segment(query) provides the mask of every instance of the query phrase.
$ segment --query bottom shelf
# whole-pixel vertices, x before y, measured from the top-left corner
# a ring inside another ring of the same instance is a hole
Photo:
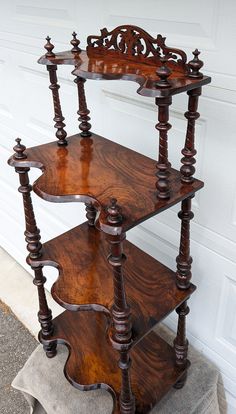
[[[65,375],[71,384],[81,390],[87,391],[89,390],[103,388],[109,391],[113,397],[114,401],[118,398],[121,385],[121,377],[118,365],[119,353],[113,349],[107,336],[108,322],[107,318],[103,313],[87,312],[77,312],[65,311],[54,320],[54,333],[49,340],[46,341],[39,335],[41,343],[48,344],[53,341],[66,345],[69,349],[69,355],[64,370]],[[136,402],[136,414],[148,414],[153,407],[169,390],[180,378],[185,371],[175,366],[174,351],[172,347],[168,344],[154,332],[151,332],[143,339],[129,352],[132,360],[131,371],[131,380],[132,390],[135,396]],[[115,403],[113,413],[118,414],[119,410],[118,404]]]

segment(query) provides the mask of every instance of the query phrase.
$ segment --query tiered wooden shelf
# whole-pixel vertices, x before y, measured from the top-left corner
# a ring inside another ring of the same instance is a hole
[[[197,191],[203,187],[203,182],[194,178],[195,165],[194,128],[198,117],[197,106],[202,86],[210,82],[210,78],[199,73],[203,63],[199,58],[198,50],[193,51],[194,57],[188,64],[186,54],[181,50],[167,47],[161,34],[154,38],[135,26],[121,26],[110,32],[103,28],[100,36],[89,36],[86,50],[81,50],[75,32],[71,42],[73,50],[55,54],[49,36],[45,45],[46,53],[38,62],[47,66],[54,105],[56,136],[58,141],[26,149],[19,138],[9,161],[19,175],[20,183],[19,190],[23,197],[26,228],[25,235],[29,254],[27,260],[35,274],[34,283],[38,289],[39,303],[40,340],[48,357],[55,357],[58,342],[66,345],[70,349],[64,372],[67,378],[75,387],[86,391],[104,387],[113,397],[115,414],[147,414],[172,386],[180,388],[184,385],[190,363],[187,358],[188,344],[186,337],[186,316],[189,311],[187,301],[196,288],[191,282],[190,221],[193,217],[191,210],[191,200]],[[158,162],[91,132],[90,118],[85,96],[84,84],[86,79],[114,79],[131,80],[139,83],[138,94],[154,98],[158,109],[159,153]],[[180,202],[182,207],[179,216],[181,220],[180,245],[176,272],[172,271],[125,239],[126,232],[133,227]],[[51,202],[85,202],[88,221],[41,245],[40,232],[36,224],[31,198],[32,188],[39,197]],[[187,131],[180,171],[171,168],[168,155],[169,108],[173,95],[184,92],[188,93]],[[78,92],[79,107],[78,111],[80,134],[67,137],[59,96],[59,86],[56,73],[57,65],[72,64]],[[44,287],[46,279],[42,271],[46,265],[58,268],[58,277],[51,289],[52,297],[66,310],[54,320],[47,303]],[[153,332],[153,328],[175,309],[178,315],[177,334],[172,347]],[[42,169],[42,174],[31,187],[28,175],[30,168]]]
[[[52,287],[52,296],[64,308],[72,311],[87,310],[101,311],[109,316],[113,301],[113,281],[111,277],[111,270],[107,260],[109,248],[103,233],[89,227],[87,222],[46,243],[42,247],[40,259],[31,261],[32,266],[43,265],[58,267],[59,277]],[[188,298],[195,291],[195,286],[191,284],[188,290],[178,290],[175,281],[175,273],[144,252],[128,241],[124,241],[124,248],[127,258],[124,267],[126,291],[132,311],[132,338],[135,343],[145,335],[152,328]]]
[[[74,387],[85,391],[103,388],[109,391],[113,397],[115,405],[113,413],[116,414],[120,413],[120,408],[116,401],[119,397],[121,382],[120,370],[118,366],[119,354],[111,347],[107,333],[108,326],[106,317],[102,313],[76,312],[72,312],[66,311],[54,319],[54,333],[48,343],[55,341],[68,347],[70,354],[65,366],[65,375]],[[166,343],[163,339],[154,332],[150,332],[139,344],[132,349],[130,353],[132,361],[131,371],[132,389],[137,403],[135,412],[139,414],[144,414],[149,413],[154,406],[170,389],[183,375],[183,369],[177,367],[175,363],[175,355],[172,347]],[[42,337],[40,342],[47,343]]]
[[[13,156],[9,162],[13,166],[35,167],[39,168],[44,172],[36,181],[33,186],[35,193],[45,200],[53,202],[93,202],[100,214],[97,226],[101,226],[105,231],[107,214],[106,208],[112,197],[116,197],[122,208],[123,221],[122,225],[124,232],[152,216],[157,214],[190,196],[203,187],[204,183],[196,179],[190,184],[182,184],[180,171],[170,169],[170,199],[158,199],[156,185],[156,161],[102,137],[92,133],[90,137],[83,138],[78,134],[67,138],[68,145],[59,148],[56,141],[31,148],[24,152],[28,157],[17,162]]]

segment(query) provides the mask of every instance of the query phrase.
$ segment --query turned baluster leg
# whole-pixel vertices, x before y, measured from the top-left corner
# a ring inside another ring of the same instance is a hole
[[[177,286],[181,289],[188,289],[190,285],[191,275],[191,270],[192,258],[190,255],[190,220],[195,216],[191,210],[191,199],[194,197],[192,196],[182,201],[181,210],[178,214],[178,216],[181,220],[181,230],[180,243],[179,254],[176,259],[177,264],[176,281]]]
[[[86,217],[88,220],[88,225],[90,226],[94,226],[94,224],[96,216],[96,210],[92,203],[92,202],[88,203],[85,203],[86,207]]]
[[[156,126],[156,128],[159,132],[159,156],[157,164],[157,171],[156,175],[158,179],[156,185],[158,198],[162,199],[166,199],[170,197],[169,176],[170,172],[169,171],[171,165],[168,160],[168,132],[171,127],[171,123],[168,123],[169,117],[169,107],[172,102],[172,97],[167,97],[165,98],[156,98],[156,105],[158,105],[158,118],[159,122]]]
[[[35,277],[33,282],[37,287],[38,291],[39,307],[38,318],[41,326],[43,338],[47,339],[53,332],[52,315],[51,311],[48,306],[45,293],[44,284],[46,279],[43,275],[41,266],[34,267],[33,263],[34,259],[40,258],[42,246],[40,240],[41,239],[40,232],[37,226],[33,209],[31,197],[32,186],[30,185],[28,176],[29,168],[20,167],[16,167],[15,170],[19,174],[20,186],[18,190],[22,194],[25,218],[25,238],[27,245],[27,249],[29,252],[29,263],[34,271]],[[17,144],[14,148],[15,152],[14,158],[18,160],[27,157],[24,153],[25,147],[20,144],[20,139],[17,139]],[[44,346],[44,348],[48,357],[52,357],[56,355],[56,344],[53,343],[48,346]]]
[[[181,181],[184,183],[192,183],[194,179],[193,176],[195,172],[195,168],[194,165],[196,161],[194,157],[197,152],[195,148],[195,142],[194,144],[195,136],[195,124],[200,115],[197,111],[198,105],[199,96],[201,95],[201,88],[197,88],[186,92],[189,96],[188,107],[188,111],[184,114],[188,121],[187,124],[187,129],[186,136],[185,145],[182,151],[183,157],[181,160],[182,165],[180,170],[181,172]]]
[[[184,303],[179,306],[176,310],[176,311],[178,315],[178,322],[177,335],[174,341],[175,358],[176,365],[184,369],[185,368],[187,367],[188,342],[186,338],[186,316],[189,312],[189,308],[187,305],[187,301],[184,302]],[[187,370],[186,370],[180,379],[175,385],[175,389],[176,387],[178,389],[183,387],[185,383],[187,376]]]
[[[130,361],[129,351],[132,341],[131,337],[132,333],[131,314],[129,305],[127,303],[124,283],[124,279],[122,267],[125,260],[125,256],[123,252],[123,247],[122,243],[125,238],[125,234],[117,236],[108,235],[108,241],[110,245],[110,253],[108,257],[109,264],[112,266],[113,272],[114,294],[114,302],[112,308],[112,323],[113,323],[110,337],[113,347],[120,352],[119,366],[121,370],[122,379],[120,397],[119,396],[120,410],[121,414],[135,414],[135,399],[131,388],[130,373],[131,359]],[[119,209],[114,198],[108,211],[109,212],[108,221],[113,224],[119,223],[120,218]]]
[[[54,111],[55,116],[53,119],[55,123],[54,127],[57,129],[56,134],[55,134],[58,139],[58,145],[67,145],[67,139],[66,141],[67,134],[64,128],[65,128],[64,118],[62,113],[59,95],[59,91],[60,85],[58,84],[56,70],[57,72],[57,66],[55,65],[47,65],[47,69],[49,73],[50,84],[49,88],[52,92]]]
[[[79,107],[79,111],[78,109],[77,113],[79,117],[78,119],[80,123],[78,128],[82,131],[80,135],[83,137],[87,137],[91,136],[91,131],[90,133],[91,126],[90,122],[89,124],[90,119],[89,115],[90,111],[88,110],[87,105],[84,86],[86,80],[82,78],[77,76],[75,80],[74,81],[77,85],[78,95]]]

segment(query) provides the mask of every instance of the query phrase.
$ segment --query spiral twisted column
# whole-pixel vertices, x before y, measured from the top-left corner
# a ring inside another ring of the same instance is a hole
[[[169,176],[170,172],[169,170],[171,165],[168,159],[168,132],[172,125],[168,122],[169,118],[169,107],[172,102],[172,97],[166,97],[164,98],[156,98],[156,104],[158,107],[158,123],[155,128],[159,131],[159,155],[157,165],[157,171],[156,175],[158,179],[156,185],[158,198],[163,199],[167,199],[170,197]]]
[[[29,263],[34,272],[35,276],[33,282],[37,287],[38,293],[39,307],[38,318],[41,328],[42,335],[45,339],[49,338],[53,331],[52,317],[52,313],[48,306],[44,286],[46,279],[43,275],[42,266],[34,266],[34,259],[40,258],[42,245],[40,241],[40,231],[37,226],[34,213],[31,196],[32,187],[29,182],[29,175],[28,177],[29,168],[19,167],[14,168],[19,175],[20,186],[18,190],[22,194],[25,219],[25,238],[27,245],[27,249],[29,252]],[[20,144],[20,140],[18,139],[18,144],[14,148],[16,151],[13,158],[17,159],[26,158],[24,151],[25,147]],[[47,356],[50,358],[56,355],[56,344],[44,345],[44,347]]]
[[[129,353],[132,343],[132,333],[131,312],[126,297],[125,287],[123,271],[123,267],[126,257],[123,252],[123,242],[125,238],[125,234],[123,233],[119,235],[106,235],[110,246],[110,253],[108,256],[108,262],[112,266],[113,272],[114,299],[112,309],[112,325],[110,333],[110,339],[113,347],[120,352],[120,357],[118,365],[121,370],[122,382],[119,400],[121,414],[135,414],[135,399],[132,392],[130,376],[131,359],[130,358]],[[110,224],[119,225],[122,220],[121,211],[115,199],[111,199],[111,204],[108,209],[108,223]]]
[[[198,107],[198,101],[201,94],[201,88],[197,88],[187,92],[189,97],[188,104],[188,111],[184,113],[187,120],[187,129],[186,136],[185,145],[182,151],[183,157],[181,160],[182,165],[180,170],[181,174],[181,181],[184,183],[192,183],[194,179],[193,177],[195,170],[194,164],[196,163],[195,156],[197,152],[195,148],[195,124],[200,115],[197,111]]]
[[[191,275],[192,277],[191,270],[192,258],[190,255],[190,220],[195,216],[191,210],[191,199],[194,197],[192,196],[182,201],[181,210],[178,214],[178,216],[181,220],[181,230],[180,243],[179,254],[176,259],[177,264],[176,281],[177,286],[181,289],[188,289],[190,285]]]
[[[87,107],[84,84],[85,84],[86,80],[78,76],[77,76],[74,81],[77,85],[78,95],[79,107],[79,111],[78,109],[77,113],[79,117],[78,119],[80,123],[79,126],[80,131],[81,129],[81,134],[79,134],[83,137],[87,137],[91,136],[91,132],[90,131],[91,127],[89,114],[90,112]]]
[[[64,122],[65,118],[63,116],[61,108],[59,93],[60,86],[58,83],[56,71],[57,71],[57,65],[47,65],[47,69],[49,73],[50,84],[49,88],[52,92],[54,111],[55,115],[53,119],[55,123],[54,127],[58,130],[56,132],[56,136],[58,139],[58,145],[67,145],[67,139],[66,141],[67,134],[64,128],[66,126]]]

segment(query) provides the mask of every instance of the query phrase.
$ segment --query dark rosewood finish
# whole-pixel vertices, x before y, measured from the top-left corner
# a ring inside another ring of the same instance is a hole
[[[17,168],[15,169],[19,176],[20,183],[19,192],[22,193],[25,218],[25,239],[27,244],[27,248],[29,252],[29,257],[30,263],[34,259],[39,259],[41,255],[41,251],[42,245],[40,241],[40,231],[37,226],[33,209],[31,197],[32,186],[29,183],[29,179],[28,174],[29,168]],[[46,278],[43,275],[41,265],[35,267],[31,264],[31,266],[34,271],[35,277],[33,282],[37,287],[38,291],[39,307],[38,317],[42,330],[42,336],[46,339],[53,333],[52,314],[47,304],[44,287],[44,283],[46,282]],[[17,144],[14,148],[15,152],[14,158],[19,159],[25,159],[27,154],[24,154],[25,146],[21,145],[20,139],[17,139]],[[48,357],[52,357],[56,355],[56,344],[51,343],[51,344],[45,346],[44,348]]]
[[[113,302],[114,289],[110,265],[108,264],[107,257],[109,253],[109,247],[104,234],[91,227],[86,222],[44,244],[43,245],[41,258],[33,261],[34,266],[53,266],[58,269],[59,275],[52,288],[52,296],[60,305],[71,311],[88,310],[100,311],[110,316]],[[189,289],[184,290],[177,288],[175,280],[175,273],[125,239],[123,243],[125,254],[127,258],[123,263],[124,278],[127,301],[131,308],[132,336],[132,347],[136,345],[152,328],[188,298],[196,288],[191,283]]]
[[[156,182],[156,161],[95,134],[92,134],[91,138],[81,138],[79,134],[68,138],[68,147],[58,147],[56,142],[50,143],[27,149],[27,159],[17,160],[10,158],[9,163],[13,166],[34,167],[41,168],[44,172],[35,182],[33,187],[35,192],[44,199],[54,202],[92,202],[98,210],[96,225],[106,232],[116,233],[116,227],[107,224],[107,212],[106,208],[114,194],[114,187],[119,195],[119,203],[122,207],[123,220],[122,227],[124,232],[150,217],[155,215],[186,198],[203,187],[203,183],[195,179],[192,183],[185,184],[181,183],[181,173],[173,169],[169,169],[169,177],[170,199],[162,199],[157,197]]]
[[[195,178],[195,123],[199,116],[197,109],[202,86],[210,83],[211,79],[200,72],[203,65],[197,49],[193,52],[194,58],[187,63],[187,57],[184,51],[166,46],[166,39],[159,34],[155,38],[139,27],[131,25],[122,25],[109,32],[105,27],[98,36],[88,36],[86,51],[81,50],[77,34],[73,31],[70,51],[55,53],[49,35],[45,47],[46,53],[38,62],[47,66],[54,105],[56,135],[58,141],[27,149],[18,138],[9,164],[14,167],[20,178],[19,190],[23,197],[26,227],[25,234],[29,254],[27,260],[34,272],[34,283],[38,288],[40,333],[39,337],[48,357],[54,357],[58,343],[66,345],[70,351],[63,371],[70,383],[81,390],[105,388],[113,397],[113,414],[148,414],[173,385],[177,389],[184,385],[190,363],[187,358],[186,317],[189,312],[187,301],[196,288],[191,284],[190,221],[193,217],[191,201],[197,191],[203,187],[203,183]],[[158,162],[100,136],[92,133],[84,86],[87,79],[130,80],[139,83],[138,94],[154,98],[158,109],[159,153]],[[125,239],[126,231],[147,219],[169,208],[181,201],[181,210],[178,215],[181,220],[181,231],[179,252],[175,273]],[[45,200],[56,202],[84,202],[86,207],[86,222],[42,245],[33,210],[28,173],[31,167],[42,169],[42,174],[33,185],[34,192]],[[185,91],[188,95],[187,129],[180,171],[172,169],[168,157],[169,108],[174,95]],[[67,138],[59,95],[59,86],[57,78],[57,65],[72,64],[78,95],[78,116],[80,133]],[[44,286],[46,279],[43,273],[44,266],[52,266],[58,269],[58,277],[51,290],[52,296],[66,311],[52,321],[52,314],[47,303]],[[173,348],[151,330],[174,310],[178,313],[178,326]]]
[[[176,259],[177,265],[176,280],[177,286],[181,289],[188,289],[190,285],[191,275],[191,270],[192,258],[190,255],[190,220],[195,216],[191,210],[191,202],[192,196],[182,201],[181,210],[178,215],[181,220],[181,232],[180,243],[179,254]]]
[[[87,79],[120,79],[129,80],[137,82],[140,86],[137,91],[141,95],[152,97],[164,97],[192,89],[210,83],[211,79],[202,75],[199,71],[203,64],[198,58],[199,51],[194,52],[195,58],[187,64],[187,57],[184,51],[174,48],[167,47],[165,43],[165,38],[158,34],[155,39],[142,29],[136,26],[124,25],[116,28],[109,33],[106,28],[102,29],[99,36],[89,36],[87,40],[88,45],[86,51],[81,51],[78,47],[76,36],[73,35],[72,51],[68,51],[50,55],[48,53],[40,58],[39,63],[47,65],[71,64],[77,68],[73,72],[75,76]]]
[[[78,33],[74,32],[72,34],[72,40],[70,42],[72,46],[71,52],[76,53],[82,52],[81,51],[81,49],[79,47],[80,41],[81,40],[77,39],[77,34]]]
[[[54,326],[54,333],[49,341],[46,341],[40,337],[41,342],[44,344],[51,341],[64,344],[69,348],[70,354],[66,362],[64,370],[67,379],[77,388],[84,391],[103,388],[110,392],[113,398],[114,404],[113,414],[121,414],[119,400],[121,385],[121,379],[120,370],[118,364],[118,353],[110,344],[107,333],[108,325],[106,316],[100,313],[88,312],[74,312],[66,311],[53,320]],[[131,385],[136,404],[136,409],[135,414],[148,414],[154,406],[171,388],[183,375],[186,369],[175,364],[175,353],[172,347],[169,345],[154,332],[150,332],[135,348],[131,349],[130,354],[132,362],[130,369]]]
[[[188,341],[186,337],[186,317],[189,312],[189,308],[187,305],[187,301],[184,301],[176,310],[176,311],[178,315],[178,320],[177,335],[174,341],[174,347],[176,359],[175,361],[177,366],[184,368],[187,368],[188,360],[187,361],[188,347]],[[187,371],[185,371],[184,375],[181,377],[179,381],[175,384],[175,388],[179,389],[183,387],[186,381],[187,377]]]
[[[79,108],[78,112],[77,113],[79,116],[78,120],[80,121],[79,129],[82,131],[80,134],[82,137],[87,137],[91,136],[91,131],[90,133],[91,125],[89,122],[90,118],[89,115],[90,111],[88,110],[86,100],[84,86],[86,80],[80,77],[76,76],[76,78],[74,81],[77,85],[78,92]]]
[[[157,168],[158,170],[156,174],[158,180],[156,184],[157,194],[160,199],[168,199],[170,196],[170,183],[169,185],[170,166],[171,166],[168,160],[168,132],[172,125],[168,122],[169,118],[169,107],[172,102],[171,96],[167,98],[161,99],[156,98],[156,105],[158,105],[158,118],[159,122],[156,126],[156,128],[159,132],[159,156],[157,164]]]
[[[193,50],[194,59],[192,60],[188,63],[188,67],[190,68],[189,77],[192,78],[199,79],[203,78],[203,74],[200,72],[199,71],[203,66],[204,65],[202,61],[199,58],[200,51],[197,49],[196,48],[194,52]]]
[[[182,166],[180,170],[182,175],[181,180],[184,183],[192,183],[194,179],[193,176],[195,172],[195,168],[194,165],[196,161],[194,157],[196,155],[195,142],[194,144],[195,136],[195,123],[197,119],[198,119],[200,115],[197,111],[198,107],[198,100],[201,93],[201,88],[197,88],[187,92],[189,96],[188,107],[188,111],[184,113],[187,120],[188,119],[186,136],[185,145],[182,151],[183,156],[184,156],[181,160]]]
[[[120,396],[119,400],[120,404],[120,410],[121,414],[134,414],[135,410],[135,400],[132,392],[130,378],[130,374],[129,370],[131,363],[129,352],[132,342],[132,328],[130,307],[127,302],[123,271],[123,265],[126,258],[123,252],[123,242],[125,238],[125,234],[123,233],[118,236],[110,235],[108,237],[108,241],[110,245],[110,253],[108,256],[108,263],[112,266],[113,274],[114,296],[111,312],[112,316],[112,327],[110,335],[110,339],[113,347],[120,352],[120,357],[118,365],[121,370],[121,374],[122,378]],[[107,219],[109,224],[114,225],[120,225],[122,222],[121,208],[117,205],[117,200],[113,198],[108,208],[108,215]]]
[[[54,109],[54,113],[55,115],[53,119],[55,123],[54,127],[57,129],[56,134],[55,134],[58,139],[58,145],[66,145],[67,143],[66,138],[67,134],[64,128],[65,128],[65,123],[63,122],[65,118],[63,117],[61,107],[60,101],[59,94],[60,85],[58,84],[56,70],[57,72],[57,66],[55,65],[49,65],[48,64],[47,69],[49,73],[50,85],[49,87],[52,92],[53,101]]]

